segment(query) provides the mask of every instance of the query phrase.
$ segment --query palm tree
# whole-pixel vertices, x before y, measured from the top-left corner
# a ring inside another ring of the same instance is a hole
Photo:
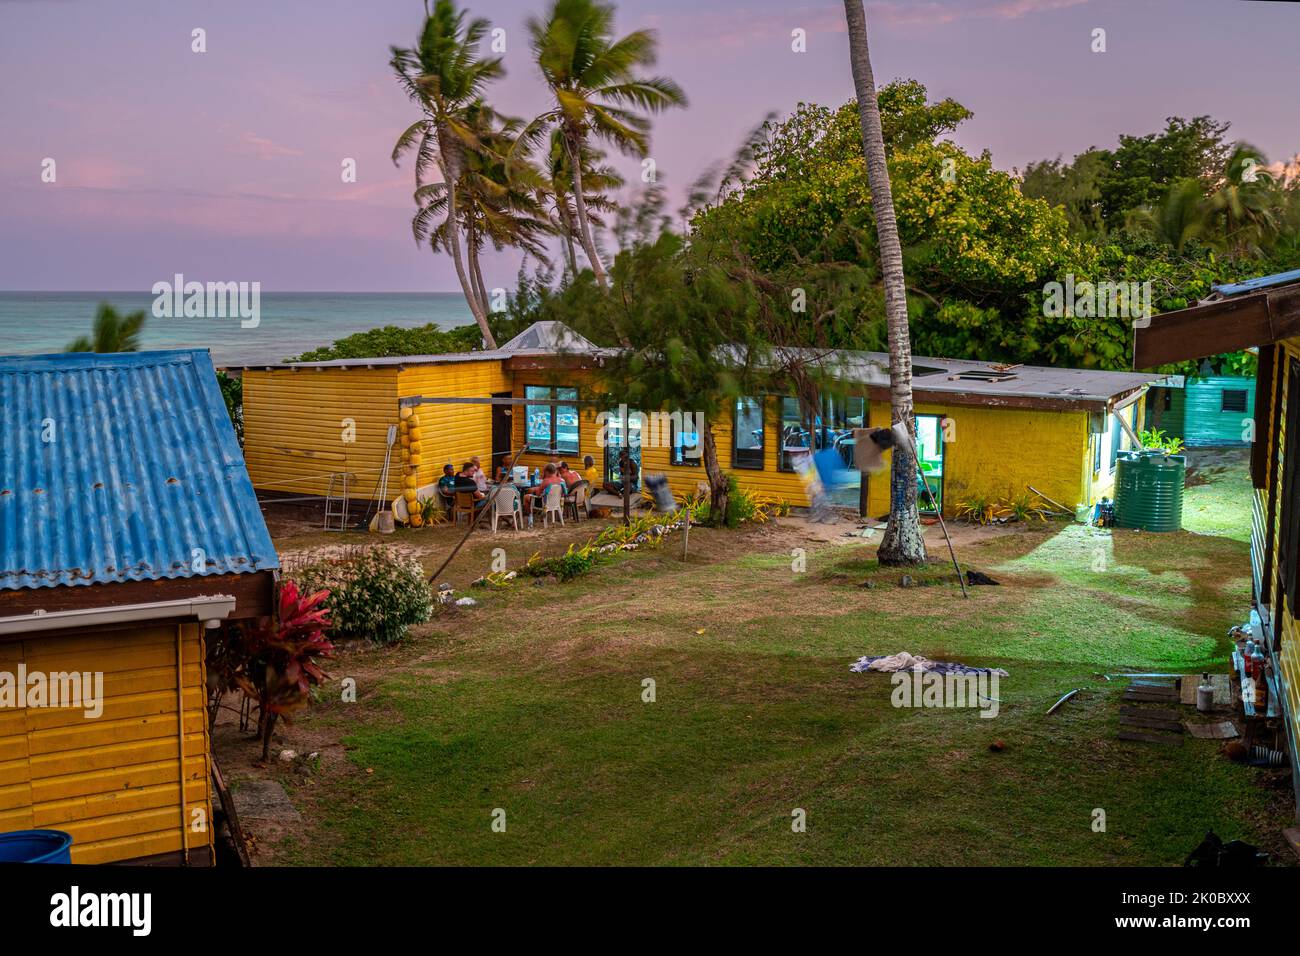
[[[654,31],[639,30],[615,41],[612,34],[614,7],[596,0],[554,0],[544,21],[530,17],[527,23],[537,64],[555,99],[555,106],[538,118],[537,123],[556,126],[569,161],[578,237],[600,286],[608,289],[608,278],[595,244],[583,178],[586,172],[580,160],[591,137],[604,139],[627,154],[645,157],[648,147],[649,120],[640,111],[657,112],[669,107],[686,104],[686,97],[676,83],[665,77],[640,78],[637,69],[654,65],[656,42]]]
[[[893,202],[879,110],[869,52],[865,13],[862,0],[844,0],[849,40],[851,67],[855,86],[883,279],[890,360],[890,391],[893,424],[902,423],[914,435],[911,347],[902,252]],[[917,513],[917,461],[904,447],[896,446],[892,452],[890,511],[887,527],[877,553],[881,565],[921,565],[928,560]]]
[[[541,194],[550,205],[551,230],[561,237],[566,264],[571,276],[576,276],[578,271],[575,244],[578,240],[577,217],[573,201],[573,179],[568,153],[560,130],[554,129],[551,134],[548,152],[545,157],[546,182]],[[603,163],[604,154],[592,146],[581,150],[584,197],[588,219],[594,226],[602,228],[605,224],[601,214],[616,211],[616,203],[608,197],[608,193],[624,185],[624,179],[613,168]]]
[[[490,311],[486,284],[481,273],[480,251],[489,241],[494,248],[517,247],[542,262],[547,262],[545,237],[552,230],[541,201],[546,178],[535,166],[516,157],[508,159],[525,131],[521,120],[499,116],[490,106],[479,102],[466,111],[466,124],[472,131],[479,148],[463,150],[460,178],[455,183],[459,206],[457,224],[464,229],[467,252],[467,270],[475,299],[485,315]],[[445,182],[427,183],[416,190],[417,211],[412,227],[419,242],[427,238],[434,249],[450,249],[452,231],[445,216],[451,191]],[[435,228],[431,224],[441,216],[442,220]]]
[[[108,303],[101,303],[97,308],[92,335],[79,337],[66,347],[65,352],[94,352],[98,353],[135,352],[139,350],[141,333],[145,320],[145,312],[141,310],[122,316]]]
[[[1202,182],[1192,177],[1174,181],[1160,205],[1154,208],[1142,207],[1130,211],[1125,218],[1125,228],[1145,232],[1168,245],[1178,254],[1182,253],[1189,241],[1205,237],[1211,225],[1211,206],[1204,195]]]
[[[424,25],[415,48],[391,48],[390,66],[409,97],[421,110],[421,117],[400,135],[392,154],[396,166],[404,153],[414,148],[417,213],[412,227],[418,242],[421,238],[419,221],[429,204],[419,198],[431,167],[438,169],[446,196],[440,207],[445,214],[445,246],[451,253],[457,276],[487,348],[495,348],[495,342],[461,249],[457,187],[463,171],[466,152],[480,149],[473,122],[486,83],[505,74],[500,57],[483,59],[478,56],[478,44],[488,30],[488,21],[478,18],[465,22],[465,12],[457,10],[453,0],[437,0],[431,13],[426,0]],[[427,230],[427,216],[422,223]]]
[[[1261,253],[1261,246],[1268,244],[1277,232],[1279,197],[1275,189],[1272,173],[1263,168],[1264,158],[1259,151],[1244,143],[1238,143],[1225,165],[1224,181],[1211,196],[1209,203],[1214,215],[1222,219],[1223,243],[1231,255],[1242,256]],[[1246,179],[1253,168],[1255,177]]]

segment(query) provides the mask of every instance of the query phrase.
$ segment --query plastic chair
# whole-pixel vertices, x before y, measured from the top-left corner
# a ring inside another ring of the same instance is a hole
[[[491,526],[494,534],[498,530],[500,520],[512,521],[515,530],[521,530],[521,516],[522,508],[519,490],[513,484],[505,484],[496,492],[492,507]]]
[[[552,514],[564,526],[564,493],[561,484],[551,484],[546,488],[543,501],[544,521],[544,526],[553,523]]]
[[[589,482],[585,479],[576,483],[565,498],[565,506],[571,509],[575,521],[579,521],[582,516],[589,516],[588,506]]]
[[[480,514],[473,492],[463,491],[456,491],[452,512],[453,521],[458,524],[463,515],[472,523]]]

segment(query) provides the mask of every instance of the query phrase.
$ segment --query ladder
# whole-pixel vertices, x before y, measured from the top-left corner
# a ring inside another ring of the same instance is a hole
[[[324,530],[347,530],[348,510],[348,491],[350,478],[356,477],[351,473],[347,472],[334,472],[330,474],[325,504]],[[332,519],[338,519],[337,527],[332,524]],[[336,488],[340,490],[336,495]]]

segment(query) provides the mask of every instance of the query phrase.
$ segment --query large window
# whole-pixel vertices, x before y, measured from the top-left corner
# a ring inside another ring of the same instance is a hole
[[[676,466],[699,466],[702,461],[702,436],[697,426],[697,417],[693,414],[682,414],[681,428],[675,418],[670,417],[670,464]]]
[[[565,404],[527,404],[525,408],[526,418],[526,438],[530,452],[576,455],[579,451],[579,429],[578,406]],[[550,402],[571,401],[576,402],[578,396],[576,388],[572,388],[529,385],[525,387],[525,399]]]
[[[801,419],[801,404],[797,398],[786,397],[781,400],[781,440],[778,468],[783,471],[794,471],[793,456],[810,450],[819,452],[825,449],[833,449],[838,452],[844,468],[852,469],[854,461],[853,429],[863,427],[865,415],[865,399],[860,396],[822,396],[819,413],[814,423]]]
[[[1221,393],[1221,412],[1245,413],[1247,410],[1248,398],[1246,389],[1224,389]]]
[[[736,400],[733,410],[733,468],[762,470],[764,466],[764,438],[763,401],[759,398],[744,396]]]

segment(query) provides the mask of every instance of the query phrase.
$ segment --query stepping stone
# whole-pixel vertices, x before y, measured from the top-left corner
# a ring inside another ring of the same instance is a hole
[[[1168,731],[1179,734],[1183,733],[1183,725],[1178,719],[1168,720],[1139,716],[1121,716],[1120,723],[1122,727],[1143,728],[1153,730]]]
[[[1175,736],[1135,730],[1120,730],[1117,735],[1118,739],[1131,741],[1164,744],[1170,744],[1182,747],[1184,738],[1180,736]]]

